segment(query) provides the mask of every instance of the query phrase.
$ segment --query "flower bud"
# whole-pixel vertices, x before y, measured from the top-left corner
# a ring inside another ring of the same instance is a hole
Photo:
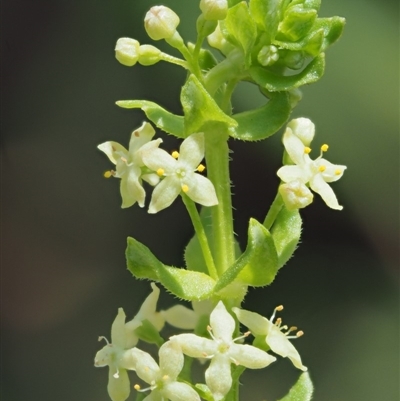
[[[145,26],[146,31],[150,38],[154,40],[158,40],[171,38],[176,31],[176,27],[180,24],[180,20],[176,13],[167,7],[163,6],[153,6],[147,13],[144,20]]]
[[[160,61],[160,55],[161,51],[157,48],[155,46],[149,45],[141,45],[139,49],[139,58],[138,62],[142,65],[147,66],[155,64]]]
[[[257,56],[257,59],[259,63],[263,66],[269,66],[275,63],[279,58],[278,50],[276,46],[271,45],[269,46],[263,46],[259,52]]]
[[[205,19],[210,20],[221,20],[225,19],[228,11],[228,4],[227,0],[200,0],[200,8],[203,14]]]
[[[280,185],[279,192],[282,197],[286,207],[289,211],[292,210],[303,208],[307,206],[312,203],[313,199],[313,195],[307,186],[300,180],[296,178],[296,180]]]
[[[118,61],[122,64],[126,66],[131,66],[135,65],[138,60],[139,56],[139,48],[140,44],[137,40],[130,38],[119,38],[116,44],[115,51],[115,56]]]
[[[294,135],[296,135],[302,142],[305,146],[309,146],[314,137],[315,133],[315,125],[310,119],[301,117],[296,119],[291,120],[286,126],[291,129]]]

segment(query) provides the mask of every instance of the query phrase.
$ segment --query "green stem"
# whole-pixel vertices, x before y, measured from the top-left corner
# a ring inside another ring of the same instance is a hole
[[[206,234],[199,214],[195,204],[186,194],[182,193],[182,198],[193,224],[197,237],[199,241],[207,268],[211,277],[216,280],[218,279],[218,275],[217,270],[215,266],[213,258]]]
[[[187,61],[177,58],[166,53],[161,52],[160,55],[159,54],[161,60],[174,64],[181,66],[186,69],[189,69],[189,65],[188,65]]]
[[[276,219],[276,218],[280,211],[283,205],[283,200],[280,194],[278,192],[276,196],[276,197],[271,205],[263,223],[264,226],[269,230],[270,230],[272,226]]]
[[[205,151],[208,175],[208,178],[213,182],[218,200],[218,205],[212,207],[212,223],[215,261],[217,270],[220,276],[225,271],[233,264],[235,259],[233,221],[231,197],[231,187],[229,169],[228,131],[224,124],[218,124],[214,123],[204,128],[205,136]]]

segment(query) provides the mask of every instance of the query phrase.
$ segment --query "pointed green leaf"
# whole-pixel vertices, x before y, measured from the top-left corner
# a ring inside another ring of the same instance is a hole
[[[295,384],[291,389],[288,394],[278,401],[311,401],[314,388],[308,372],[303,372],[300,376],[298,380]]]
[[[200,132],[202,127],[207,123],[212,122],[216,122],[223,123],[230,127],[235,127],[238,123],[223,112],[209,93],[205,89],[198,79],[193,75],[191,75],[186,82],[182,89],[181,96],[181,102],[183,106],[184,113],[185,133],[186,136],[196,132]]]
[[[273,239],[268,230],[261,224],[254,219],[250,219],[248,233],[248,243],[245,251],[235,262],[220,278],[213,291],[218,292],[234,281],[251,286],[264,286],[270,284],[274,279],[278,269],[278,258]]]
[[[298,210],[289,211],[283,206],[277,217],[271,230],[272,235],[278,256],[278,268],[281,268],[292,256],[300,240],[302,225],[302,221]]]
[[[287,39],[291,41],[295,41],[299,40],[305,36],[311,28],[315,21],[317,17],[317,10],[310,8],[305,8],[300,5],[295,5],[288,8],[285,13],[284,20],[280,23],[278,36],[284,35]]]
[[[255,66],[248,69],[253,80],[262,87],[272,92],[288,91],[299,87],[303,85],[313,83],[319,80],[323,75],[325,67],[325,57],[323,52],[320,55],[312,60],[303,71],[298,74],[289,76],[282,76],[274,73],[261,67]]]
[[[240,113],[232,116],[238,123],[237,127],[231,130],[231,136],[237,139],[248,141],[255,141],[265,139],[277,132],[286,122],[290,116],[291,110],[290,96],[284,92],[279,92],[271,98],[268,103],[260,108]]]
[[[151,121],[160,129],[179,138],[184,138],[184,121],[183,116],[175,115],[169,112],[157,104],[153,102],[144,100],[127,100],[123,101],[117,101],[116,104],[120,107],[129,109],[138,108],[142,109],[146,115],[149,120]]]
[[[243,1],[228,10],[227,16],[225,20],[225,26],[230,36],[234,38],[235,40],[241,47],[246,56],[246,61],[250,64],[250,53],[255,42],[257,34],[257,30],[256,25],[251,16],[247,6],[247,3]]]
[[[265,35],[266,40],[265,45],[269,45],[274,38],[277,32],[279,23],[282,17],[282,0],[250,0],[249,6],[251,15],[258,27],[261,31],[265,32],[266,36]]]

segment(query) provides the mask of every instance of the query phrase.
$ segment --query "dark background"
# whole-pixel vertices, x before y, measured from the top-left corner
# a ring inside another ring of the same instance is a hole
[[[169,264],[182,265],[181,250],[191,236],[191,225],[180,202],[153,217],[138,207],[121,210],[117,180],[104,180],[102,174],[111,164],[95,147],[107,139],[127,144],[131,131],[145,119],[141,112],[118,109],[113,102],[123,99],[151,99],[179,114],[179,91],[185,77],[180,68],[167,65],[123,67],[114,58],[113,47],[118,37],[129,36],[149,44],[142,23],[145,12],[155,3],[145,0],[82,1],[2,0],[2,22],[2,340],[2,401],[73,401],[109,400],[106,391],[107,369],[93,369],[93,355],[102,346],[96,342],[99,335],[108,336],[118,307],[122,306],[131,318],[151,288],[147,283],[135,281],[125,268],[124,251],[128,234],[148,245],[159,258]],[[300,249],[268,289],[251,290],[244,306],[268,316],[277,304],[285,304],[284,323],[298,325],[307,334],[295,343],[316,384],[315,401],[393,401],[399,398],[398,206],[399,202],[398,89],[398,3],[393,1],[355,0],[324,0],[320,16],[342,15],[348,19],[342,40],[328,51],[326,75],[320,82],[304,89],[304,99],[293,115],[310,117],[317,125],[316,144],[329,143],[329,161],[348,165],[348,171],[334,187],[344,211],[332,211],[318,199],[303,212],[304,232]],[[279,135],[259,144],[231,142],[236,228],[241,244],[245,243],[248,217],[262,219],[279,183],[275,174],[280,165],[282,147]],[[243,399],[273,401],[283,396],[299,374],[286,359],[267,369],[244,375]],[[186,40],[193,40],[198,1],[167,0],[164,4],[174,9],[181,17],[180,31]],[[263,100],[254,88],[243,85],[235,96],[235,111],[253,108]],[[164,308],[176,302],[164,293],[161,303]],[[170,150],[177,144],[170,137],[164,143]]]

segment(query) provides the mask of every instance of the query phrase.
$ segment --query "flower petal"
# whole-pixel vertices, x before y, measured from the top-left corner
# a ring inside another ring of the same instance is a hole
[[[291,159],[296,165],[301,165],[305,164],[308,158],[305,152],[305,146],[299,137],[293,134],[292,130],[289,128],[287,128],[283,136],[283,141],[285,148]]]
[[[229,391],[232,385],[232,382],[230,362],[228,355],[226,354],[216,354],[212,360],[208,369],[206,370],[205,375],[206,384],[210,389],[214,397],[215,401],[221,401]]]
[[[181,181],[187,185],[189,189],[186,193],[193,201],[200,204],[204,206],[213,206],[218,204],[218,200],[216,194],[214,186],[208,178],[204,177],[199,174],[195,173],[188,175],[187,179]]]
[[[163,388],[162,393],[165,398],[174,401],[200,401],[200,398],[197,392],[187,384],[175,381],[168,384]]]
[[[139,377],[147,383],[150,384],[154,381],[158,380],[160,376],[160,369],[158,365],[151,355],[137,348],[133,348],[131,351],[133,356],[137,360],[136,367],[136,372]]]
[[[160,313],[156,312],[157,304],[160,292],[159,288],[153,283],[151,282],[152,292],[145,300],[140,308],[139,312],[136,315],[134,319],[138,319],[138,320],[142,321],[146,319],[151,322],[158,331],[162,329],[164,325],[164,320]]]
[[[232,309],[235,314],[240,322],[244,325],[255,335],[267,335],[270,329],[271,323],[264,317],[256,313],[234,307]]]
[[[139,167],[133,165],[128,167],[128,174],[122,177],[121,180],[120,190],[122,199],[122,208],[126,208],[132,206],[137,201],[140,207],[144,207],[145,191],[139,180],[139,177],[141,172]]]
[[[175,175],[167,177],[157,185],[153,191],[152,197],[148,212],[151,213],[155,213],[166,208],[172,204],[177,197],[181,191],[181,184],[179,179]]]
[[[283,181],[286,183],[292,181],[299,180],[304,183],[306,183],[309,181],[310,177],[308,173],[308,170],[296,165],[286,165],[282,167],[277,171],[277,173],[278,177]]]
[[[310,185],[311,189],[320,195],[327,205],[333,209],[338,210],[342,210],[343,206],[339,205],[335,194],[331,187],[324,180],[321,174],[316,174],[310,181]]]
[[[292,131],[294,135],[296,135],[302,142],[305,146],[309,146],[314,137],[315,133],[315,126],[313,122],[307,118],[300,117],[302,118],[292,119],[287,125]]]
[[[214,355],[217,351],[217,346],[215,341],[202,337],[198,336],[194,334],[184,333],[186,334],[181,334],[170,337],[170,341],[175,341],[180,345],[181,349],[184,354],[194,358],[201,358],[210,357]]]
[[[150,141],[155,134],[155,131],[151,124],[147,122],[143,122],[143,124],[137,129],[132,132],[130,141],[129,146],[129,152],[133,158],[137,150],[139,150],[142,146]]]
[[[183,163],[187,165],[188,169],[195,170],[200,163],[204,157],[204,133],[194,133],[185,139],[182,143],[180,147],[180,151],[179,162]]]
[[[112,344],[121,348],[124,349],[125,347],[126,338],[125,333],[125,322],[126,316],[123,310],[123,308],[119,308],[118,313],[112,325],[111,330],[111,342]]]
[[[263,368],[267,366],[276,360],[276,358],[268,353],[250,345],[232,344],[229,350],[229,356],[233,359],[234,363],[244,366],[247,368],[258,369]]]
[[[150,152],[158,148],[161,143],[163,142],[161,138],[158,138],[158,139],[150,141],[141,146],[138,150],[134,153],[133,158],[134,163],[140,166],[144,166],[143,158],[144,157],[142,157],[144,153]]]
[[[123,146],[116,142],[112,141],[108,141],[97,146],[97,148],[105,153],[113,164],[117,164],[117,160],[121,158],[121,156],[125,156],[125,158],[128,158],[128,151]]]
[[[160,311],[166,322],[171,325],[178,328],[187,330],[189,329],[193,330],[196,327],[199,317],[196,312],[182,305],[178,304],[166,310]]]
[[[174,380],[177,378],[183,367],[184,361],[184,357],[181,349],[178,343],[173,341],[168,341],[162,345],[159,350],[160,366],[163,375],[168,375],[170,379]]]
[[[272,351],[279,355],[283,357],[288,357],[292,362],[294,366],[306,372],[307,368],[301,363],[301,358],[298,352],[293,345],[285,335],[278,328],[274,327],[270,332],[266,338],[266,342],[270,347]]]
[[[235,322],[233,318],[227,311],[222,301],[219,302],[212,312],[210,316],[210,325],[212,328],[214,337],[217,339],[222,339],[224,342],[229,343],[232,341],[232,335],[235,329]]]
[[[160,181],[160,179],[158,175],[153,173],[149,174],[144,174],[140,177],[145,181],[149,183],[149,184],[153,186],[157,185]]]
[[[130,384],[128,374],[126,370],[122,369],[119,370],[117,378],[113,376],[117,373],[117,372],[110,368],[109,371],[109,379],[107,389],[108,389],[108,393],[112,401],[125,401],[129,397],[130,391]]]
[[[140,151],[141,155],[144,164],[152,170],[156,171],[161,168],[165,170],[166,176],[174,173],[178,165],[178,162],[172,156],[162,149],[151,147],[150,149],[146,148]]]
[[[315,161],[315,165],[319,167],[324,165],[325,169],[321,174],[325,182],[334,182],[340,179],[343,175],[344,171],[347,167],[343,165],[335,165],[326,160],[322,158]]]

